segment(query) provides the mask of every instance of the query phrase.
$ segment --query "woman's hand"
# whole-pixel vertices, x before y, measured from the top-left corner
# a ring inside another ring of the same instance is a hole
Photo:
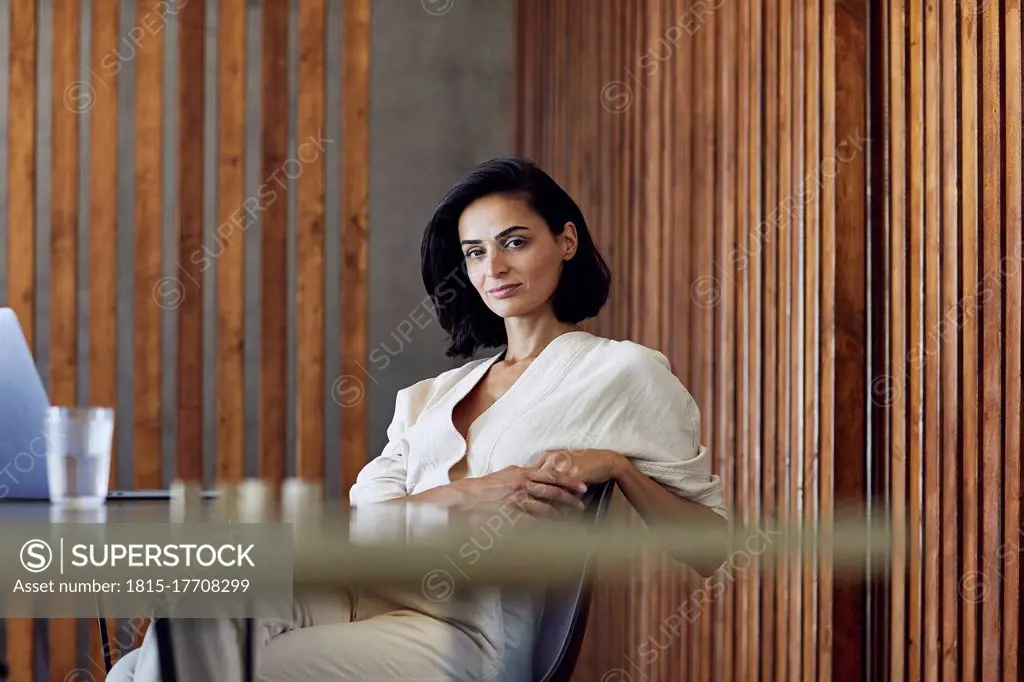
[[[511,466],[481,477],[465,478],[452,483],[450,487],[459,493],[460,501],[456,506],[473,511],[499,510],[510,505],[519,506],[525,513],[538,516],[557,516],[568,510],[578,511],[584,507],[581,497],[586,488],[584,482],[578,478],[552,468],[542,469],[534,467]]]
[[[581,480],[586,483],[602,483],[617,477],[628,462],[627,458],[619,453],[610,450],[596,449],[582,449],[578,450],[547,450],[536,461],[536,466],[543,471],[556,471]]]

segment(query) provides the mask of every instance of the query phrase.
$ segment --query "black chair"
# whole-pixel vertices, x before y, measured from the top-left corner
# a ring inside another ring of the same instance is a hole
[[[572,676],[582,645],[587,623],[592,595],[594,560],[590,556],[582,568],[579,581],[570,588],[549,589],[546,593],[539,631],[533,658],[533,679],[539,682],[568,682]],[[592,517],[595,524],[600,523],[606,514],[615,488],[614,480],[590,487],[585,498],[586,507],[585,513]]]

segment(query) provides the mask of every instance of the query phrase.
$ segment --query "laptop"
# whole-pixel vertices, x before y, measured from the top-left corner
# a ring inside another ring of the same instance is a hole
[[[0,308],[0,499],[24,500],[49,499],[45,460],[47,445],[44,430],[46,413],[51,404],[36,368],[29,348],[15,313],[11,308]]]
[[[49,489],[45,461],[48,442],[44,434],[46,412],[50,406],[50,402],[17,317],[11,308],[0,308],[0,501],[49,501]],[[107,500],[157,500],[170,498],[170,490],[110,490]],[[203,491],[202,498],[216,497],[216,491]]]

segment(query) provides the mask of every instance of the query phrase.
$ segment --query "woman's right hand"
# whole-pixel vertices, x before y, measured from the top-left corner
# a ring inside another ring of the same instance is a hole
[[[586,491],[586,484],[581,480],[551,468],[543,469],[532,467],[511,466],[481,477],[464,478],[449,485],[460,494],[461,501],[457,506],[473,511],[496,511],[511,505],[518,506],[523,512],[535,516],[559,516],[568,511],[577,511],[585,508],[580,496]]]

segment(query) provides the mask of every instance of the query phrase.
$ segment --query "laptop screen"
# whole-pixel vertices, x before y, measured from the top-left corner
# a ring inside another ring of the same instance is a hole
[[[45,459],[47,441],[44,432],[45,416],[50,403],[18,320],[11,308],[0,308],[0,499],[35,499],[48,497],[48,490]]]

